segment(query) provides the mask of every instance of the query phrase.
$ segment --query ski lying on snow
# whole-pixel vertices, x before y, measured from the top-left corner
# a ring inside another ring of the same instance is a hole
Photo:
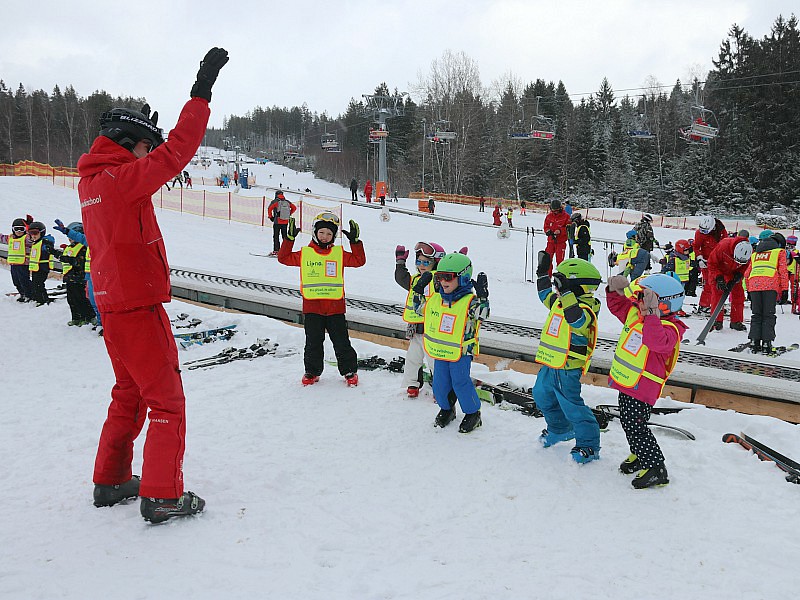
[[[774,346],[769,354],[764,354],[760,352],[753,352],[757,355],[761,354],[765,356],[774,357],[780,356],[785,353],[800,349],[800,344],[796,343],[787,346]],[[746,350],[752,346],[752,342],[748,341],[729,349],[730,352],[735,352],[739,353]]]
[[[176,329],[188,329],[196,327],[202,322],[202,319],[194,318],[190,320],[180,321],[181,324],[176,324],[174,325]]]
[[[231,339],[236,332],[236,324],[227,326],[202,331],[198,331],[183,333],[174,333],[173,336],[180,341],[180,345],[185,348],[194,344],[201,344],[213,342],[220,340],[226,340]]]
[[[543,414],[536,404],[532,394],[525,389],[505,383],[497,384],[490,384],[474,379],[479,398],[492,404],[497,404],[504,401],[510,404],[517,406],[522,413],[536,418],[543,417]],[[599,410],[591,409],[601,430],[607,429],[611,416]]]
[[[276,258],[277,258],[277,253],[268,253],[270,254],[260,253],[250,252],[249,254],[253,256],[263,257]]]
[[[738,435],[731,433],[727,433],[722,436],[722,441],[726,443],[737,443],[745,449],[753,452],[761,461],[770,461],[774,463],[782,470],[787,473],[786,480],[791,483],[800,484],[800,464],[793,460],[779,453],[761,442],[742,433]]]
[[[649,421],[647,425],[678,433],[691,440],[697,439],[693,433],[685,429],[657,422]],[[598,405],[596,409],[606,414],[611,418],[615,417],[620,418],[620,413],[618,405],[605,405]],[[657,414],[670,414],[679,411],[683,409],[675,409],[667,408],[655,409],[655,408],[650,412],[654,412]]]
[[[269,338],[264,339],[259,339],[253,344],[249,346],[240,348],[230,347],[213,356],[182,363],[190,370],[215,366],[228,363],[239,360],[250,360],[265,356],[272,356],[280,358],[296,354],[295,350],[280,350],[278,343],[270,342]]]

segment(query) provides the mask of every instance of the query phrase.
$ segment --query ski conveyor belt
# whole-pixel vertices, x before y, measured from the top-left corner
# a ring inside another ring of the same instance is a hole
[[[682,344],[677,366],[670,378],[669,383],[697,389],[714,390],[800,404],[795,390],[800,378],[800,364],[787,358],[743,354],[691,345]],[[254,314],[260,314],[296,323],[302,322],[301,297],[298,287],[278,283],[174,266],[171,270],[173,296]],[[481,325],[481,350],[483,354],[533,362],[542,326],[540,323],[494,317]],[[378,299],[347,295],[348,321],[352,329],[401,339],[405,338],[405,324],[401,318],[403,306]],[[618,336],[601,333],[593,355],[591,372],[607,374],[610,368]]]

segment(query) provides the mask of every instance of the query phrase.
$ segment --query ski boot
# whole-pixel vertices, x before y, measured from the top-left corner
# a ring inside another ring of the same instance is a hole
[[[597,452],[592,448],[574,446],[570,452],[571,456],[574,461],[579,464],[585,464],[599,459],[599,449]]]
[[[74,320],[74,319],[67,322],[67,326],[81,326],[83,325],[83,321],[79,320]]]
[[[463,419],[459,427],[459,433],[468,433],[481,426],[482,424],[480,409],[474,413],[466,414]]]
[[[633,474],[641,470],[640,462],[638,458],[635,454],[632,453],[620,464],[619,469],[623,474]]]
[[[772,342],[770,341],[763,341],[762,346],[762,350],[763,354],[768,356],[773,354]]]
[[[713,324],[712,329],[714,331],[721,331],[723,327],[723,323],[721,321],[717,321]]]
[[[450,424],[456,418],[456,414],[455,407],[448,410],[442,409],[441,408],[434,421],[434,426],[443,428]]]
[[[348,387],[357,387],[359,380],[357,373],[349,373],[344,376],[346,383]]]
[[[762,352],[762,344],[761,340],[752,340],[752,344],[750,349],[751,353],[758,354]]]
[[[409,386],[407,389],[407,396],[410,398],[415,398],[419,396],[419,394],[420,388],[415,386]]]
[[[314,375],[306,373],[303,376],[301,380],[302,385],[305,386],[311,385],[319,381],[320,377],[318,375]]]
[[[747,327],[741,322],[733,322],[731,323],[730,324],[730,328],[737,331],[747,331]]]
[[[154,523],[161,523],[173,517],[190,516],[203,511],[205,505],[205,501],[194,493],[189,491],[184,493],[180,498],[174,499],[160,499],[143,497],[141,500],[140,513],[145,520]]]
[[[140,478],[134,475],[129,481],[115,485],[107,485],[95,484],[93,494],[95,507],[110,507],[124,500],[139,497]]]
[[[637,489],[644,489],[652,487],[667,485],[669,483],[668,474],[664,464],[663,463],[651,468],[641,470],[632,481],[632,486]]]
[[[570,440],[575,438],[574,431],[571,430],[564,433],[556,433],[550,432],[545,428],[540,435],[539,440],[543,447],[547,448],[561,442]]]

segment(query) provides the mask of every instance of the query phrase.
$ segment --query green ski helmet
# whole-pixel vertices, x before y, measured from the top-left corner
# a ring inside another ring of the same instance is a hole
[[[458,276],[459,286],[463,286],[468,285],[472,277],[472,263],[468,256],[458,253],[448,253],[439,262],[437,268],[437,273],[453,273]]]
[[[597,268],[591,263],[583,259],[577,258],[571,258],[558,264],[556,271],[566,276],[572,283],[580,285],[583,291],[580,295],[591,294],[597,290],[601,282],[601,276]]]

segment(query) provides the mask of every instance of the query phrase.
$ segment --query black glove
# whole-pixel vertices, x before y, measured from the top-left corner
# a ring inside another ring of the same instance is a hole
[[[286,236],[289,241],[294,241],[299,232],[294,217],[290,217],[287,227],[287,234]]]
[[[348,239],[351,244],[359,242],[360,229],[358,225],[352,218],[349,222],[350,227],[349,231],[343,231],[343,236],[344,234]]]
[[[719,274],[716,278],[716,286],[718,290],[722,291],[726,291],[726,283],[723,276]]]
[[[553,285],[560,294],[563,294],[572,291],[574,291],[572,283],[567,276],[557,271],[553,273]]]
[[[473,281],[473,286],[477,297],[482,300],[488,299],[489,295],[488,284],[488,280],[486,275],[484,272],[480,272],[477,277],[477,279]]]
[[[58,259],[59,257],[60,262],[72,265],[74,265],[76,261],[76,257],[65,255],[62,254],[64,253],[59,252],[60,256],[56,255]],[[55,256],[56,252],[54,249],[53,253]]]
[[[536,274],[538,277],[547,276],[551,266],[551,259],[550,255],[546,252],[542,250],[538,254],[538,260]]]
[[[429,271],[422,274],[416,284],[412,288],[413,292],[421,295],[425,295],[425,289],[429,284],[433,278],[433,274]]]
[[[210,102],[212,94],[211,89],[217,78],[219,71],[229,60],[228,53],[225,49],[215,47],[208,51],[201,63],[197,75],[196,81],[192,87],[190,96],[203,98]]]
[[[732,282],[734,284],[741,282],[743,278],[743,273],[739,272],[737,272],[733,274]]]

